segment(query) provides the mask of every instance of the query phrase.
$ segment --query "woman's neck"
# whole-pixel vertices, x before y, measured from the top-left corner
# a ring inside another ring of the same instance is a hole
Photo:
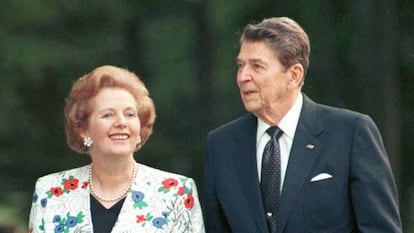
[[[126,161],[110,162],[110,163],[100,160],[95,160],[91,165],[89,178],[91,194],[95,196],[95,197],[100,203],[106,207],[111,206],[125,196],[131,187],[134,181],[136,173],[137,166],[135,161],[132,157],[132,159]]]

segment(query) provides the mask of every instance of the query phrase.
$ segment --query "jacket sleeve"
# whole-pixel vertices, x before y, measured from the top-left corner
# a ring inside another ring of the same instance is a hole
[[[40,186],[41,181],[37,180],[34,191],[32,201],[31,209],[29,217],[28,233],[37,233],[44,232],[43,218],[41,210],[42,200],[39,199],[38,190],[41,185]]]
[[[196,185],[193,179],[188,179],[187,184],[188,182],[188,185],[192,191],[192,196],[191,198],[187,197],[186,202],[188,202],[184,205],[192,204],[190,203],[193,202],[193,207],[190,212],[190,218],[189,231],[185,231],[187,232],[196,233],[205,233],[205,231],[203,217],[201,206],[199,199]]]
[[[209,134],[207,138],[206,152],[206,156],[204,168],[204,189],[203,198],[204,196],[203,207],[205,216],[206,224],[206,233],[220,233],[231,232],[230,228],[221,205],[218,200],[216,191],[215,190],[215,176],[213,162],[213,152],[211,149],[211,139],[210,141],[211,134]]]
[[[350,185],[351,199],[358,229],[362,233],[401,233],[402,229],[399,209],[397,189],[384,145],[379,131],[377,127],[370,117],[366,116],[362,116],[355,125],[351,157],[350,177],[351,187]]]

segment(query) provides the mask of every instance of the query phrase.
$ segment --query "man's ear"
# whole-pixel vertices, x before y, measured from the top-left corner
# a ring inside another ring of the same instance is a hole
[[[302,65],[303,64],[297,63],[293,65],[289,68],[289,76],[290,74],[289,81],[290,83],[295,86],[301,86],[303,81],[304,71],[304,69]]]

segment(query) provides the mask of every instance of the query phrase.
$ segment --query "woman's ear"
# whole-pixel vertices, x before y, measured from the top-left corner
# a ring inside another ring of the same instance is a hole
[[[82,129],[79,131],[79,136],[82,138],[84,138],[88,136],[86,132],[86,130]]]
[[[87,131],[86,129],[81,129],[79,133],[79,136],[83,139],[88,138],[86,137],[90,137],[90,136]]]

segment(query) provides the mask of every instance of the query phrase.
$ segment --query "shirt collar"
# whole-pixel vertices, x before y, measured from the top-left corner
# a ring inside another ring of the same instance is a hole
[[[303,103],[303,95],[299,94],[296,99],[293,105],[289,110],[286,115],[282,118],[278,125],[279,128],[283,131],[284,135],[288,136],[289,138],[293,139],[299,119]],[[258,118],[257,137],[259,141],[260,139],[265,133],[265,131],[271,126]]]

